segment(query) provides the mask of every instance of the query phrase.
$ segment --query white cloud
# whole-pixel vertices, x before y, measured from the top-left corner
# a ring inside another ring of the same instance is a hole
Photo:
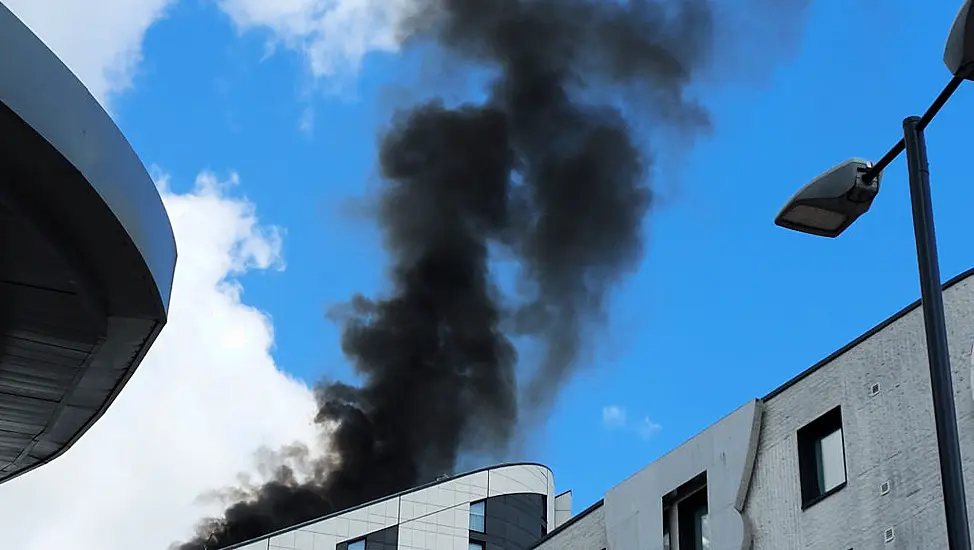
[[[314,132],[315,116],[314,108],[308,107],[302,112],[299,122],[299,128],[303,134],[310,135]]]
[[[23,21],[78,77],[103,105],[107,105],[113,95],[129,88],[134,74],[142,58],[142,45],[145,34],[149,27],[165,15],[166,9],[177,0],[0,0],[9,9]]]
[[[173,288],[169,322],[134,377],[109,410],[75,446],[56,461],[0,486],[0,528],[4,548],[97,550],[164,549],[177,540],[189,538],[199,518],[221,512],[220,502],[198,498],[209,491],[237,484],[241,472],[256,482],[263,476],[255,456],[263,448],[275,449],[299,440],[313,446],[320,440],[311,421],[316,408],[310,388],[280,372],[270,354],[275,340],[270,316],[244,303],[239,277],[247,271],[282,268],[280,231],[260,225],[253,204],[230,194],[238,179],[234,173],[224,181],[209,173],[202,173],[190,193],[173,193],[164,177],[158,182],[176,234],[180,255]],[[176,0],[0,0],[35,32],[68,65],[103,105],[130,86],[140,60],[144,34]]]
[[[203,173],[190,193],[179,194],[169,191],[164,179],[160,186],[175,230],[180,255],[173,290],[169,322],[132,380],[103,418],[67,453],[50,464],[0,486],[0,528],[4,548],[23,550],[97,550],[164,549],[175,540],[188,538],[197,519],[221,510],[219,503],[196,501],[202,493],[234,484],[240,471],[260,480],[254,454],[262,445],[274,449],[294,441],[315,442],[313,394],[306,386],[280,372],[270,354],[274,340],[273,323],[266,314],[242,302],[242,288],[237,277],[249,270],[280,267],[280,239],[276,230],[260,225],[252,204],[230,195],[236,175],[223,182],[212,174]]]
[[[300,52],[306,57],[310,70],[315,77],[330,77],[353,74],[359,69],[362,59],[369,53],[379,51],[396,51],[399,45],[396,28],[413,0],[217,0],[219,5],[241,31],[266,30],[272,33],[272,45],[278,45]]]
[[[618,406],[614,405],[603,407],[602,416],[603,424],[608,428],[620,428],[625,426],[627,420],[625,410]]]
[[[644,417],[637,430],[640,436],[646,439],[651,438],[662,430],[662,426],[659,424],[654,422],[648,417]]]
[[[647,416],[634,425],[630,425],[627,413],[625,409],[618,405],[609,405],[602,408],[602,416],[603,426],[608,429],[617,430],[625,429],[627,431],[631,430],[638,434],[642,439],[649,439],[658,433],[663,427],[659,424],[654,422]]]

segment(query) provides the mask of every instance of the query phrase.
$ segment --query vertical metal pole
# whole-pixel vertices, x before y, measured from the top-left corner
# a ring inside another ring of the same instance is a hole
[[[918,126],[921,117],[909,117],[903,121],[905,147],[907,159],[923,311],[934,412],[937,435],[949,550],[972,550],[968,518],[960,443],[957,424],[939,265],[929,181],[929,172],[924,135]]]

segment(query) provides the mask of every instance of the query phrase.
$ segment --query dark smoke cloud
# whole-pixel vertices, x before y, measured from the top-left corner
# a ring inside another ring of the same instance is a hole
[[[658,123],[692,133],[708,127],[707,112],[686,96],[696,71],[708,61],[714,34],[713,14],[707,0],[416,0],[413,15],[400,31],[414,41],[435,40],[447,53],[494,71],[486,102],[450,108],[435,100],[398,114],[380,144],[379,164],[384,181],[377,214],[393,261],[391,295],[384,299],[354,298],[343,315],[342,348],[364,383],[360,387],[325,382],[318,387],[319,423],[338,424],[331,443],[334,455],[315,463],[310,481],[299,481],[291,468],[280,466],[275,479],[200,528],[198,538],[178,548],[196,550],[219,548],[395,492],[452,471],[462,453],[473,450],[503,451],[515,435],[521,412],[548,405],[572,372],[589,326],[602,320],[609,290],[637,265],[643,249],[643,221],[653,199],[648,177],[651,159],[637,142],[625,114],[652,115]],[[521,282],[517,296],[503,298],[490,273],[489,247],[504,247],[519,261]],[[527,380],[517,380],[517,354],[508,336],[531,335],[544,351],[540,365]]]

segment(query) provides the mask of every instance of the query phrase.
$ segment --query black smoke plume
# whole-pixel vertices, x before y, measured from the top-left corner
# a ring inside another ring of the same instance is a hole
[[[602,318],[608,290],[638,264],[643,248],[643,219],[654,199],[648,182],[651,158],[637,142],[626,116],[632,113],[690,133],[708,127],[707,112],[686,96],[696,71],[708,60],[714,34],[713,13],[707,0],[416,0],[402,32],[407,44],[435,40],[442,52],[493,71],[486,102],[450,108],[435,100],[399,114],[381,142],[379,160],[383,182],[377,215],[393,260],[391,295],[384,299],[353,298],[344,320],[342,348],[363,381],[361,387],[323,382],[317,389],[319,423],[337,426],[330,442],[335,455],[315,465],[311,480],[299,482],[291,469],[281,466],[274,479],[199,528],[198,538],[177,548],[195,550],[221,548],[404,489],[453,470],[461,453],[472,449],[502,451],[514,436],[522,410],[546,405],[573,370],[588,325]],[[492,247],[509,251],[521,268],[517,295],[504,297],[492,280],[489,258]],[[519,381],[513,336],[530,336],[544,349],[540,363],[528,379]]]

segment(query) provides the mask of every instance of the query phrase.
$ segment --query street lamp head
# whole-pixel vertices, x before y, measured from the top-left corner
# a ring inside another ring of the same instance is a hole
[[[878,174],[867,183],[862,179],[872,166],[870,162],[859,159],[851,159],[834,167],[803,187],[791,197],[775,218],[775,225],[797,231],[827,237],[836,237],[868,210],[878,192],[882,173]]]
[[[974,80],[974,40],[974,13],[971,9],[972,0],[966,0],[960,9],[950,30],[945,48],[944,59],[945,64],[952,74],[968,80]]]

